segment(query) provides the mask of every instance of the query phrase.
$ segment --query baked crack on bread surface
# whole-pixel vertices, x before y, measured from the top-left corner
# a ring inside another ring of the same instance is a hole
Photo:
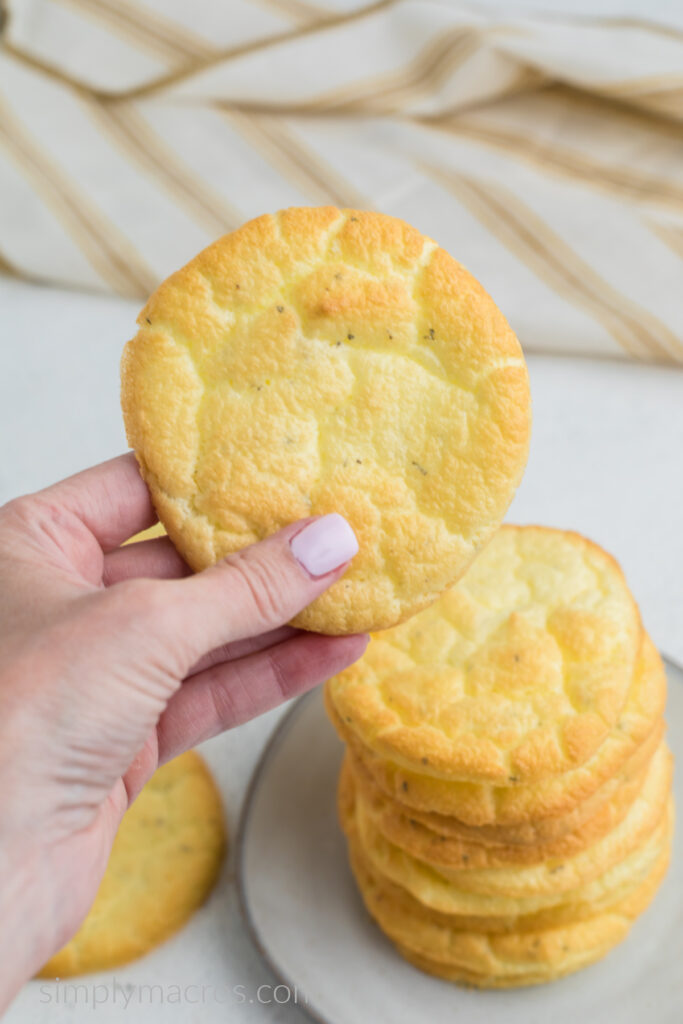
[[[389,628],[427,605],[458,578],[499,525],[520,480],[529,450],[530,404],[527,372],[519,342],[491,298],[470,274],[437,244],[400,220],[381,214],[324,207],[291,209],[258,218],[213,244],[161,285],[140,314],[138,334],[127,344],[122,361],[122,404],[127,434],[160,518],[180,553],[196,571],[300,518],[336,511],[347,518],[357,535],[361,549],[346,574],[293,620],[297,627],[337,634]]]

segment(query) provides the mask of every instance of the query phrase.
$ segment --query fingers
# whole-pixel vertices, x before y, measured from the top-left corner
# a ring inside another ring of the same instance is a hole
[[[119,547],[105,555],[102,574],[102,581],[106,587],[133,578],[181,578],[190,575],[192,571],[175,549],[171,541],[166,536]]]
[[[194,675],[203,670],[217,664],[235,660],[276,645],[295,636],[300,635],[301,631],[289,626],[283,626],[269,632],[250,638],[229,643],[216,648],[205,655],[190,669],[188,675]]]
[[[169,581],[159,584],[158,599],[163,598],[163,616],[153,601],[141,612],[146,616],[149,628],[159,640],[177,644],[181,639],[186,662],[183,673],[206,652],[220,646],[273,630],[286,623],[341,576],[358,549],[356,538],[347,522],[339,515],[333,514],[293,524],[263,541],[230,556],[215,566],[186,579]]]
[[[76,474],[31,496],[35,500],[62,513],[71,513],[87,526],[105,551],[113,549],[136,533],[154,523],[156,518],[147,487],[142,479],[133,453],[128,453]]]
[[[187,680],[172,698],[157,727],[160,764],[211,736],[244,722],[315,686],[347,667],[362,655],[367,645],[368,637],[364,635],[333,637],[303,632],[276,646],[231,663],[208,668]]]

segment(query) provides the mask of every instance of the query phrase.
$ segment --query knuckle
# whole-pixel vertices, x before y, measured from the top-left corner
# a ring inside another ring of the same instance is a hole
[[[20,525],[28,525],[35,520],[36,512],[36,503],[34,498],[29,495],[23,495],[12,499],[5,504],[0,509],[0,515],[4,522],[10,522]]]
[[[291,682],[289,676],[275,652],[267,651],[266,656],[267,669],[273,685],[273,689],[279,696],[283,700],[287,700],[290,694],[291,686]]]
[[[230,689],[216,680],[212,680],[207,690],[209,700],[211,704],[212,718],[219,727],[228,729],[239,722],[239,716],[234,696]]]
[[[238,590],[238,598],[250,604],[263,630],[274,628],[283,621],[283,584],[276,570],[268,562],[255,558],[248,558],[241,553],[227,560],[224,564],[225,570],[231,573],[234,582]]]
[[[69,537],[81,541],[88,532],[77,516],[59,503],[48,491],[19,496],[13,499],[0,509],[3,524],[14,533],[24,536],[39,537],[61,547],[64,538]]]

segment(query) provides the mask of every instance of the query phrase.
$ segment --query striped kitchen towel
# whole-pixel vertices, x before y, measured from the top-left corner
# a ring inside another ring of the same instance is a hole
[[[375,209],[403,217],[450,249],[490,290],[529,350],[683,363],[683,5],[677,0],[531,0],[466,3],[443,0],[165,0],[5,0],[0,40],[0,270],[7,274],[74,287],[102,289],[142,299],[164,277],[214,238],[256,215],[290,205],[329,203]]]

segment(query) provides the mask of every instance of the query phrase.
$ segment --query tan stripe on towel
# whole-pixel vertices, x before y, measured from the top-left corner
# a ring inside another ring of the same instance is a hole
[[[370,16],[395,4],[398,0],[376,0],[365,7],[347,13],[335,14],[323,20],[280,32],[224,49],[202,63],[202,70],[240,58],[248,54],[261,51],[318,32],[326,31]],[[197,72],[195,67],[175,69],[151,82],[146,83],[117,94],[119,98],[134,99],[151,95],[175,85]]]
[[[336,114],[361,113],[374,114],[399,110],[406,101],[428,94],[446,80],[480,46],[478,34],[469,28],[458,28],[430,42],[416,59],[397,71],[362,79],[323,93],[307,101],[288,103],[285,108],[273,103],[261,108],[292,113],[315,113]],[[242,109],[259,109],[256,105],[242,105]]]
[[[313,201],[352,207],[363,208],[368,204],[363,196],[315,153],[290,134],[280,120],[262,115],[246,115],[234,109],[219,107],[237,131],[258,150],[266,160],[309,199]]]
[[[216,50],[212,45],[184,26],[173,22],[148,9],[124,0],[58,0],[76,8],[81,12],[105,25],[131,44],[149,51],[168,63],[173,64],[204,61],[215,55]]]
[[[457,117],[445,120],[434,120],[429,123],[455,136],[475,141],[510,154],[532,165],[619,197],[660,205],[683,211],[683,185],[672,180],[640,172],[623,164],[611,164],[596,160],[579,151],[559,145],[554,141],[529,136],[516,131]],[[680,153],[683,159],[683,144]]]
[[[641,358],[654,358],[664,362],[683,361],[683,345],[662,322],[612,287],[588,264],[583,260],[527,206],[512,193],[489,183],[484,185],[456,172],[422,164],[424,170],[461,200],[474,215],[519,258],[551,288],[599,321],[626,352]]]
[[[129,242],[107,218],[89,202],[86,196],[76,190],[66,176],[40,148],[37,143],[29,138],[4,105],[0,103],[0,142],[4,141],[11,156],[30,180],[47,205],[51,207],[95,271],[110,288],[123,295],[134,297],[145,297],[157,284],[155,277]]]
[[[238,226],[242,219],[238,212],[219,196],[206,182],[193,172],[159,136],[144,118],[132,105],[125,103],[93,101],[87,104],[89,111],[119,147],[171,195],[175,202],[215,237]]]
[[[304,0],[251,0],[259,6],[267,7],[278,13],[282,14],[299,24],[305,25],[318,22],[330,16],[333,12],[317,6]]]
[[[683,225],[675,224],[664,224],[650,220],[647,224],[651,231],[672,250],[675,254],[683,259]]]

